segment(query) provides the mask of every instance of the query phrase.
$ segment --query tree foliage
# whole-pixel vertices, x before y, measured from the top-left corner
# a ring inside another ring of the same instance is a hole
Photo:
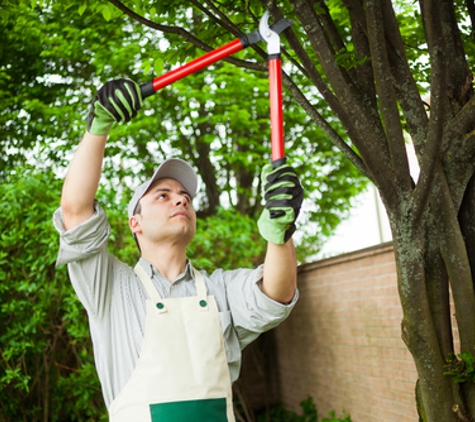
[[[116,77],[128,77],[142,84],[160,72],[165,72],[200,54],[199,50],[183,42],[180,33],[163,34],[128,18],[121,10],[107,2],[37,2],[32,10],[31,2],[11,1],[3,5],[0,33],[3,52],[0,61],[0,90],[5,96],[5,105],[0,112],[0,122],[5,131],[0,134],[0,146],[5,153],[0,160],[0,176],[7,174],[12,166],[25,162],[62,169],[67,165],[84,129],[90,101],[95,91],[103,83]],[[191,162],[199,173],[202,183],[196,206],[200,217],[214,216],[220,208],[237,210],[241,215],[256,219],[261,211],[259,172],[263,164],[270,159],[268,81],[266,73],[252,68],[242,69],[223,62],[174,84],[147,100],[139,116],[127,125],[116,125],[110,135],[104,166],[104,182],[120,188],[118,194],[126,196],[137,180],[152,173],[156,163],[169,156],[179,156]],[[347,212],[351,198],[365,188],[365,181],[343,156],[334,157],[334,148],[321,130],[308,123],[308,115],[286,94],[284,98],[288,156],[303,178],[308,198],[301,220],[306,241],[298,251],[301,260],[318,250],[324,237],[330,235]],[[182,8],[171,14],[176,20],[202,29],[213,42],[227,41],[230,35],[210,26],[196,13],[185,13]],[[252,50],[240,52],[240,57],[257,60]],[[167,10],[167,5],[155,5],[156,13]],[[308,221],[318,222],[306,231]],[[15,56],[25,54],[21,60]]]

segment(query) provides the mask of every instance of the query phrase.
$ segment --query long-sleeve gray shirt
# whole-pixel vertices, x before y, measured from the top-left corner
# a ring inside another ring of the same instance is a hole
[[[139,357],[145,330],[147,292],[131,268],[108,253],[107,242],[110,230],[105,212],[99,204],[95,202],[95,212],[91,218],[73,229],[65,231],[60,208],[55,213],[52,220],[60,234],[60,247],[57,265],[68,264],[69,275],[74,288],[88,315],[96,366],[107,408],[125,386],[133,371]],[[209,295],[214,296],[218,306],[231,378],[233,382],[238,378],[241,362],[241,350],[264,332],[275,327],[289,315],[298,298],[298,291],[290,304],[286,305],[273,301],[260,291],[263,270],[262,266],[256,269],[241,269],[230,271],[216,270],[210,275],[202,272]],[[190,263],[184,272],[171,282],[159,274],[153,266],[141,258],[140,263],[150,276],[161,297],[166,298],[195,296],[196,292]]]

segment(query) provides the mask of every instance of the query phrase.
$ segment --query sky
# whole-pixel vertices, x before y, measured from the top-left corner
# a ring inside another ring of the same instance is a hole
[[[379,244],[391,241],[392,237],[388,220],[387,215],[376,188],[370,183],[367,190],[355,198],[355,206],[351,209],[349,218],[341,223],[338,227],[335,233],[326,243],[316,257],[317,260],[355,251]],[[416,181],[419,174],[419,167],[412,144],[406,144],[411,174]]]
[[[368,189],[357,197],[355,201],[355,205],[350,212],[350,217],[339,225],[335,233],[326,243],[316,258],[321,259],[365,248],[392,240],[391,232],[387,215],[376,188],[371,184]]]

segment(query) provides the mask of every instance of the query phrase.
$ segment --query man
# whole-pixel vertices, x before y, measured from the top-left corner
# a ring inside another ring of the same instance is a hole
[[[234,421],[232,405],[231,386],[238,376],[241,362],[241,350],[263,332],[276,326],[288,316],[298,297],[296,286],[296,254],[291,240],[302,199],[302,189],[294,171],[289,165],[274,169],[270,165],[263,168],[263,182],[267,204],[258,223],[261,235],[269,241],[264,265],[256,269],[217,270],[210,275],[196,270],[186,258],[186,249],[195,234],[196,216],[192,203],[197,187],[197,175],[187,163],[178,159],[168,159],[159,166],[152,178],[137,188],[128,207],[129,225],[141,252],[141,258],[134,270],[107,253],[109,228],[104,210],[94,199],[99,182],[107,137],[113,122],[128,121],[136,115],[142,104],[139,86],[132,81],[121,79],[106,83],[95,96],[88,119],[87,131],[73,158],[64,183],[60,209],[55,212],[54,223],[60,234],[58,265],[67,263],[71,281],[88,314],[97,370],[111,421],[183,422],[194,421],[219,422]]]

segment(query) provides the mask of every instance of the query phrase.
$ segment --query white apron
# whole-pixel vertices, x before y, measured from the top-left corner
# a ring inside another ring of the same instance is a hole
[[[109,407],[110,422],[235,422],[233,412],[231,383],[217,305],[213,296],[208,296],[202,274],[193,269],[197,296],[193,297],[161,299],[157,290],[141,265],[137,264],[134,270],[144,285],[151,299],[146,302],[147,311],[145,335],[139,359],[130,379],[126,385]]]

